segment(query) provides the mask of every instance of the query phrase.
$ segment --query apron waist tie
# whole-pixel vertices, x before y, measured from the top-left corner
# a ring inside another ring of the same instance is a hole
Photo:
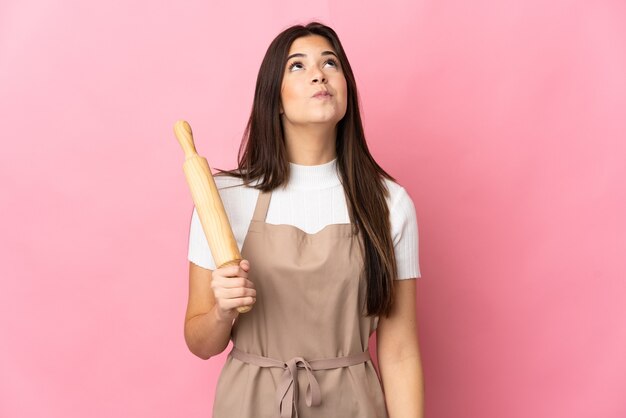
[[[308,380],[306,392],[306,406],[318,406],[321,402],[321,394],[318,382],[311,370],[319,370],[339,368],[355,365],[370,360],[369,350],[349,356],[314,360],[308,361],[301,357],[295,357],[285,362],[270,358],[247,353],[234,346],[229,355],[241,361],[263,367],[275,367],[284,369],[276,391],[277,418],[291,418],[291,405],[295,407],[297,418],[298,382],[297,368],[305,368]]]

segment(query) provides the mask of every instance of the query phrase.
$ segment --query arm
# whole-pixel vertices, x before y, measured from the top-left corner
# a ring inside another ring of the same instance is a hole
[[[190,351],[202,359],[207,359],[214,355],[221,353],[227,346],[230,339],[231,330],[235,320],[239,314],[237,308],[243,306],[252,306],[256,301],[256,291],[254,284],[248,278],[248,273],[250,266],[248,260],[243,260],[237,265],[226,266],[212,270],[203,268],[190,261],[189,270],[189,296],[184,328],[185,340]]]
[[[396,281],[396,299],[388,317],[380,316],[377,331],[377,357],[389,418],[423,418],[424,402],[424,386],[417,334],[416,315],[416,279],[407,279]]]
[[[186,343],[190,351],[197,356],[205,360],[214,355],[221,353],[228,345],[232,324],[231,320],[221,320],[217,314],[214,294],[211,287],[212,275],[212,270],[206,269],[189,262],[189,294],[184,327],[184,334]]]

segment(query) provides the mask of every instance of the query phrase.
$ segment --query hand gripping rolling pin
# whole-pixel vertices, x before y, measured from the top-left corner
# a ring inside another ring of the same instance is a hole
[[[218,268],[233,265],[238,265],[242,259],[227,216],[208,163],[206,159],[197,154],[193,140],[192,130],[188,122],[179,119],[174,126],[174,132],[185,154],[185,160],[183,167],[187,182],[191,192],[193,201],[214,260]],[[243,313],[247,312],[251,309],[250,305],[236,308],[238,312]]]

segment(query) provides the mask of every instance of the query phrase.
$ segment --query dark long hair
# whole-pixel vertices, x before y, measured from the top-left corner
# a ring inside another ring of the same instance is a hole
[[[297,25],[285,29],[272,41],[263,59],[258,73],[252,109],[239,150],[238,167],[233,170],[217,170],[219,175],[229,175],[243,179],[245,186],[259,179],[254,187],[262,191],[269,191],[287,183],[289,178],[289,164],[280,116],[280,94],[284,71],[290,46],[295,39],[311,35],[320,35],[328,39],[336,52],[347,83],[347,107],[345,116],[338,122],[336,144],[337,164],[349,211],[354,223],[355,232],[362,231],[364,264],[364,271],[367,281],[367,315],[389,314],[394,298],[394,280],[397,276],[396,262],[390,228],[389,209],[384,199],[390,195],[383,178],[396,181],[378,165],[369,152],[366,142],[359,109],[359,100],[355,79],[347,57],[337,35],[333,29],[318,22],[311,22],[305,26]]]

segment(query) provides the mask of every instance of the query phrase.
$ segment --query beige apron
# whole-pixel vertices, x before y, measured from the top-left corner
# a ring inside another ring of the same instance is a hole
[[[353,234],[352,224],[331,224],[314,234],[308,234],[293,225],[264,223],[272,194],[260,192],[255,209],[242,249],[242,256],[250,262],[249,279],[255,283],[257,300],[251,311],[238,315],[230,335],[234,345],[226,360],[218,381],[213,409],[213,418],[306,418],[310,417],[339,418],[388,418],[381,384],[369,356],[368,341],[376,326],[377,317],[364,317],[366,284],[360,247],[363,243],[359,234]]]

